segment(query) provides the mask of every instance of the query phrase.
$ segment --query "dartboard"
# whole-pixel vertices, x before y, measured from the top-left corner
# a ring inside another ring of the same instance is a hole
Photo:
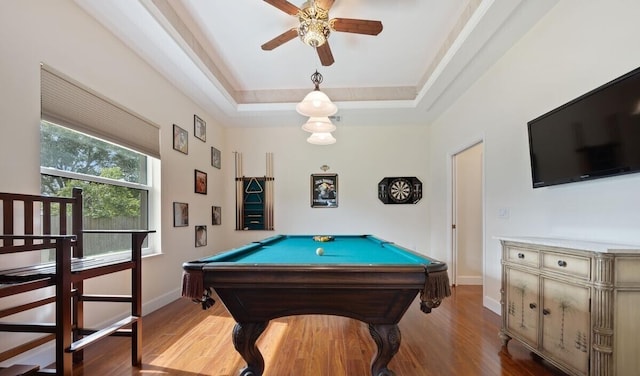
[[[378,198],[385,204],[416,204],[422,197],[422,183],[417,177],[384,177],[378,184]]]
[[[405,202],[411,198],[412,194],[412,186],[410,182],[406,179],[402,178],[399,178],[392,181],[389,186],[389,193],[392,200],[398,203]]]

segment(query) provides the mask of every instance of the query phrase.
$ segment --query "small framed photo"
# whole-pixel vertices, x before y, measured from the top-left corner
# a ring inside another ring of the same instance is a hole
[[[207,173],[204,172],[199,170],[195,170],[194,175],[194,189],[195,193],[202,194],[207,194]]]
[[[311,174],[311,208],[334,208],[338,207],[338,174]]]
[[[206,246],[207,244],[207,226],[205,225],[196,225],[195,228],[195,246],[198,247]]]
[[[175,124],[173,126],[173,149],[181,152],[188,155],[188,132]]]
[[[174,202],[173,205],[173,216],[174,220],[173,225],[175,227],[184,227],[188,226],[189,214],[189,207],[188,203]]]
[[[220,169],[221,167],[221,151],[214,147],[211,147],[211,165],[216,168]]]
[[[204,142],[206,142],[206,122],[202,119],[196,115],[194,113],[194,135],[199,139]]]
[[[212,206],[212,225],[221,225],[221,207],[219,206]]]

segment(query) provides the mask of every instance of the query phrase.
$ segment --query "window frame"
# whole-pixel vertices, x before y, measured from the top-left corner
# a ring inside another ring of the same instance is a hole
[[[147,230],[155,226],[156,219],[154,214],[157,210],[154,206],[157,201],[155,198],[155,193],[159,188],[154,186],[155,181],[153,172],[156,168],[155,165],[159,160],[146,154],[133,150],[133,151],[142,155],[146,158],[146,178],[147,184],[136,183],[123,180],[117,180],[94,175],[62,170],[56,168],[40,166],[40,176],[46,175],[95,183],[122,187],[145,191],[147,195],[146,216],[147,214]],[[142,256],[156,255],[160,253],[159,248],[156,244],[156,237],[150,234],[147,238],[147,247],[142,248]],[[89,135],[77,130],[69,128],[42,118],[40,122],[46,122],[55,126],[64,128],[104,142],[110,143],[120,148],[132,150],[126,147],[101,138],[93,135]],[[103,257],[117,256],[125,251],[97,254]]]

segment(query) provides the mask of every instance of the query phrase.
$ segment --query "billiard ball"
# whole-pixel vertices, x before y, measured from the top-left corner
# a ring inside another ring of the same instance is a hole
[[[316,254],[319,256],[322,256],[324,253],[324,251],[322,247],[318,247],[316,250]]]

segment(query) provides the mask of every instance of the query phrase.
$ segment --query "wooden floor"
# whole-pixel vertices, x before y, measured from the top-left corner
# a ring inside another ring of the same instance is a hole
[[[535,357],[516,341],[511,341],[507,349],[502,347],[497,335],[500,324],[500,317],[482,306],[481,286],[459,286],[453,289],[453,296],[427,316],[420,312],[418,300],[409,309],[399,324],[402,336],[400,350],[388,366],[399,376],[508,375],[555,376],[563,374]],[[145,317],[143,323],[143,364],[141,368],[131,367],[129,339],[116,337],[107,339],[85,350],[85,362],[74,369],[74,375],[96,375],[111,376],[134,375],[167,375],[184,376],[207,375],[237,375],[245,363],[234,349],[231,338],[234,321],[219,302],[207,312],[186,299],[180,299]],[[264,376],[365,376],[370,374],[369,363],[376,348],[366,325],[358,321],[340,317],[312,315],[274,319],[257,343],[266,361]]]

